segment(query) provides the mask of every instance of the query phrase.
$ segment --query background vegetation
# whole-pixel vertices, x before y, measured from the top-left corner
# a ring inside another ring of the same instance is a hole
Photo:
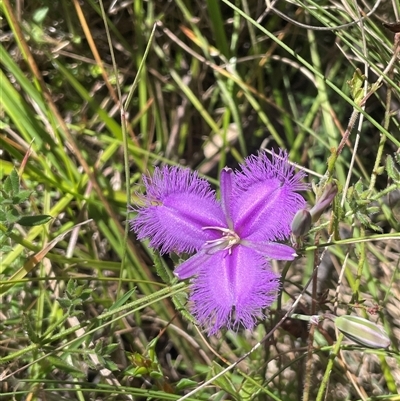
[[[400,318],[399,241],[399,76],[399,1],[358,2],[354,1],[172,0],[1,1],[0,6],[0,153],[0,262],[0,398],[6,400],[179,400],[399,400],[400,368],[398,345]],[[225,333],[208,339],[190,320],[185,299],[187,283],[177,283],[170,278],[174,260],[156,255],[127,231],[128,203],[134,203],[141,188],[141,175],[161,164],[181,164],[198,170],[217,186],[218,171],[225,165],[233,166],[262,147],[287,149],[292,161],[307,169],[316,190],[307,195],[311,206],[328,181],[335,179],[340,189],[333,206],[298,247],[301,258],[291,265],[273,264],[283,275],[283,291],[268,317],[253,332]],[[306,316],[327,312],[362,316],[383,326],[392,340],[389,349],[371,349],[348,342],[327,320],[316,326],[284,315],[293,311]]]

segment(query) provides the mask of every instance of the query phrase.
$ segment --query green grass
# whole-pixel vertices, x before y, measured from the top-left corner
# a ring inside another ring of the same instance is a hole
[[[263,2],[212,0],[193,2],[185,0],[116,2],[40,1],[25,2],[2,0],[0,8],[0,114],[0,383],[0,399],[137,400],[211,400],[400,400],[400,361],[398,352],[400,296],[399,278],[399,102],[399,38],[382,24],[395,22],[400,10],[399,1],[383,2],[372,14],[360,20],[368,11],[350,0],[315,2],[309,1],[277,2],[268,10]],[[126,205],[136,203],[143,173],[151,173],[157,164],[183,165],[194,169],[218,186],[218,171],[227,165],[234,168],[247,156],[262,148],[287,148],[291,160],[310,171],[307,179],[316,187],[307,196],[311,206],[329,181],[334,180],[340,189],[332,208],[326,212],[299,246],[300,258],[291,264],[272,262],[283,277],[282,295],[254,331],[224,332],[215,337],[206,337],[192,319],[186,303],[188,283],[176,282],[171,273],[177,257],[160,257],[128,231],[127,220],[133,217]],[[287,317],[292,312],[305,316],[327,313],[359,315],[383,326],[393,342],[388,349],[371,349],[348,342],[327,319],[318,326],[307,326],[307,321]]]

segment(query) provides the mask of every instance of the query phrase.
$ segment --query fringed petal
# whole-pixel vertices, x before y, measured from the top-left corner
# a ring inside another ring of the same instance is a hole
[[[217,234],[209,230],[202,230],[206,226],[224,226],[224,217],[221,206],[215,199],[215,195],[207,181],[199,177],[195,172],[177,167],[163,167],[162,169],[156,168],[152,178],[145,177],[146,195],[141,196],[144,205],[132,207],[137,211],[137,216],[129,222],[132,230],[137,233],[138,239],[150,238],[150,246],[159,249],[162,253],[174,251],[179,252],[190,252],[200,249],[205,241],[215,239]]]
[[[227,251],[212,255],[208,261],[202,268],[198,276],[193,281],[191,299],[193,312],[200,325],[204,326],[210,335],[215,334],[221,327],[236,330],[242,325],[249,330],[253,328],[258,318],[264,318],[263,309],[269,306],[274,302],[279,285],[279,281],[276,275],[271,270],[266,261],[254,250],[241,246],[233,248],[231,254]]]
[[[257,156],[248,157],[242,167],[242,172],[235,172],[235,188],[231,212],[235,225],[235,231],[244,239],[255,240],[266,240],[285,239],[289,236],[291,222],[296,212],[305,206],[304,198],[295,191],[307,190],[308,186],[300,181],[305,175],[301,172],[296,173],[293,167],[288,164],[286,152],[281,152],[279,156],[274,155],[271,162],[265,153],[261,153]]]

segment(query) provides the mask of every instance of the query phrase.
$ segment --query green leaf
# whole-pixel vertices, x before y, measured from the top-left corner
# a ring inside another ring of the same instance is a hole
[[[358,180],[354,186],[355,193],[359,195],[360,194],[361,194],[364,188],[363,184],[361,180],[359,180],[359,182]]]
[[[78,285],[75,289],[75,291],[74,296],[76,297],[80,297],[83,292],[85,288],[85,286],[83,285]]]
[[[155,337],[154,339],[150,341],[146,348],[147,348],[148,355],[151,361],[157,363],[158,363],[157,358],[157,354],[155,348],[157,344],[159,337]]]
[[[378,226],[378,225],[371,222],[370,223],[367,227],[373,230],[378,232],[383,233],[383,231],[382,227]]]
[[[18,222],[20,225],[32,227],[32,226],[36,226],[45,224],[52,219],[52,216],[46,215],[38,215],[34,216],[25,216],[20,218]]]
[[[196,321],[192,316],[187,310],[185,305],[187,304],[187,296],[186,294],[182,292],[172,296],[172,300],[177,311],[181,313],[183,317],[184,317],[190,322],[196,325]]]
[[[85,378],[86,374],[80,369],[79,369],[68,363],[62,359],[53,355],[48,355],[45,360],[47,362],[51,363],[54,367],[58,368],[63,372],[70,373],[73,377],[80,378]]]
[[[75,295],[76,284],[75,280],[70,279],[67,284],[66,290],[66,294],[68,298],[68,299],[72,299]]]
[[[371,214],[375,214],[380,212],[381,208],[378,206],[371,206],[367,208],[367,212]]]
[[[158,276],[162,279],[164,283],[169,284],[170,284],[174,277],[166,265],[165,262],[158,252],[155,252],[154,257],[154,263]]]
[[[391,178],[395,183],[399,183],[400,181],[400,173],[397,169],[395,165],[395,163],[393,159],[389,154],[386,159],[386,171],[390,179]]]
[[[13,210],[9,210],[6,214],[6,221],[9,223],[14,223],[20,220],[21,218],[19,212],[15,209],[11,209]]]
[[[116,343],[112,343],[105,346],[101,349],[101,353],[103,356],[107,356],[111,354],[118,349],[120,345]]]
[[[57,301],[63,309],[68,309],[71,305],[71,300],[66,298],[57,298]]]
[[[347,81],[347,83],[350,87],[350,91],[353,98],[356,104],[360,104],[360,103],[364,96],[363,85],[366,77],[362,74],[360,69],[356,69],[351,80]]]
[[[136,287],[135,287],[128,291],[112,305],[109,309],[109,311],[111,311],[120,307],[124,305],[131,297],[135,292],[136,291]]]
[[[4,244],[8,239],[10,236],[13,229],[13,227],[12,226],[8,226],[5,231],[0,231],[0,244]]]
[[[177,382],[175,386],[177,391],[183,390],[189,388],[193,388],[197,386],[198,384],[197,382],[186,378],[182,378],[178,383]]]
[[[15,205],[20,204],[28,199],[32,193],[32,191],[27,190],[23,190],[13,196],[12,199],[12,203]]]
[[[223,390],[231,395],[234,399],[238,401],[241,399],[236,389],[231,380],[231,376],[229,372],[214,380],[213,383],[218,386]],[[210,379],[215,376],[223,370],[223,369],[219,364],[214,361],[212,367],[208,373],[207,375],[207,379]]]
[[[116,364],[112,361],[107,359],[107,360],[104,361],[104,366],[108,369],[112,371],[118,371],[120,370]]]
[[[0,252],[5,253],[11,252],[13,249],[13,248],[7,245],[2,245],[4,246],[0,246]]]
[[[383,232],[382,228],[372,222],[370,218],[367,214],[360,212],[356,212],[356,214],[355,214],[357,218],[365,227],[369,228],[378,232]]]
[[[255,377],[247,378],[241,387],[239,393],[243,401],[250,401],[255,399],[255,395],[259,393],[262,386],[263,380],[261,376],[257,375]]]
[[[6,211],[0,210],[0,222],[6,222],[7,220],[7,215]]]
[[[6,206],[11,205],[13,204],[12,199],[6,198],[2,198],[1,202],[0,203],[1,205]]]
[[[7,195],[12,196],[18,193],[19,191],[19,178],[18,174],[14,168],[4,182],[3,189],[6,193]]]
[[[370,202],[371,204],[371,200],[367,199],[358,199],[360,200],[356,200],[356,204],[360,206],[365,206],[369,204]]]
[[[82,292],[80,296],[83,302],[86,301],[91,298],[93,291],[91,288],[85,288]]]
[[[33,21],[37,24],[41,24],[44,20],[46,17],[49,10],[49,8],[47,7],[41,7],[36,10],[33,15]]]
[[[75,306],[81,306],[82,304],[82,299],[78,297],[74,297],[71,301],[72,305]]]
[[[17,171],[14,169],[13,169],[10,174],[10,176],[13,194],[17,194],[18,193],[20,188],[19,183],[19,177]]]
[[[103,342],[101,341],[97,341],[95,344],[94,349],[94,353],[97,354],[103,354],[102,349],[103,351]]]
[[[350,186],[348,189],[347,194],[346,192],[346,197],[347,201],[349,201],[353,198],[354,194],[354,188],[355,190],[354,186]]]
[[[145,367],[137,367],[132,370],[129,371],[132,376],[135,377],[141,377],[148,374],[148,369]]]
[[[97,354],[98,362],[99,366],[104,366],[106,362],[105,361],[105,360],[101,354]]]
[[[149,376],[154,379],[161,379],[163,376],[164,375],[160,372],[155,370],[150,372],[149,371]]]
[[[378,175],[382,175],[384,173],[385,169],[385,167],[383,166],[379,166],[378,168],[377,166],[376,173]]]

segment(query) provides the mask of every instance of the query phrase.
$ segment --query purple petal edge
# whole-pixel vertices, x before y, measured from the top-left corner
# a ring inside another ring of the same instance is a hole
[[[236,331],[241,326],[251,330],[258,320],[264,317],[263,309],[269,307],[275,300],[280,284],[278,277],[270,268],[269,264],[255,251],[239,245],[230,255],[222,252],[212,255],[206,264],[201,269],[200,273],[193,281],[192,290],[190,298],[192,305],[192,311],[200,325],[206,328],[208,335],[216,334],[223,326]]]
[[[144,177],[143,179],[146,189],[146,195],[139,195],[143,205],[132,206],[138,215],[130,221],[130,228],[137,233],[138,240],[149,238],[151,247],[159,249],[161,253],[174,252],[192,252],[199,249],[205,241],[216,238],[214,233],[202,230],[203,226],[220,226],[224,224],[224,216],[220,204],[216,201],[214,192],[207,181],[199,177],[196,172],[176,167],[166,167],[156,169],[152,177]]]

